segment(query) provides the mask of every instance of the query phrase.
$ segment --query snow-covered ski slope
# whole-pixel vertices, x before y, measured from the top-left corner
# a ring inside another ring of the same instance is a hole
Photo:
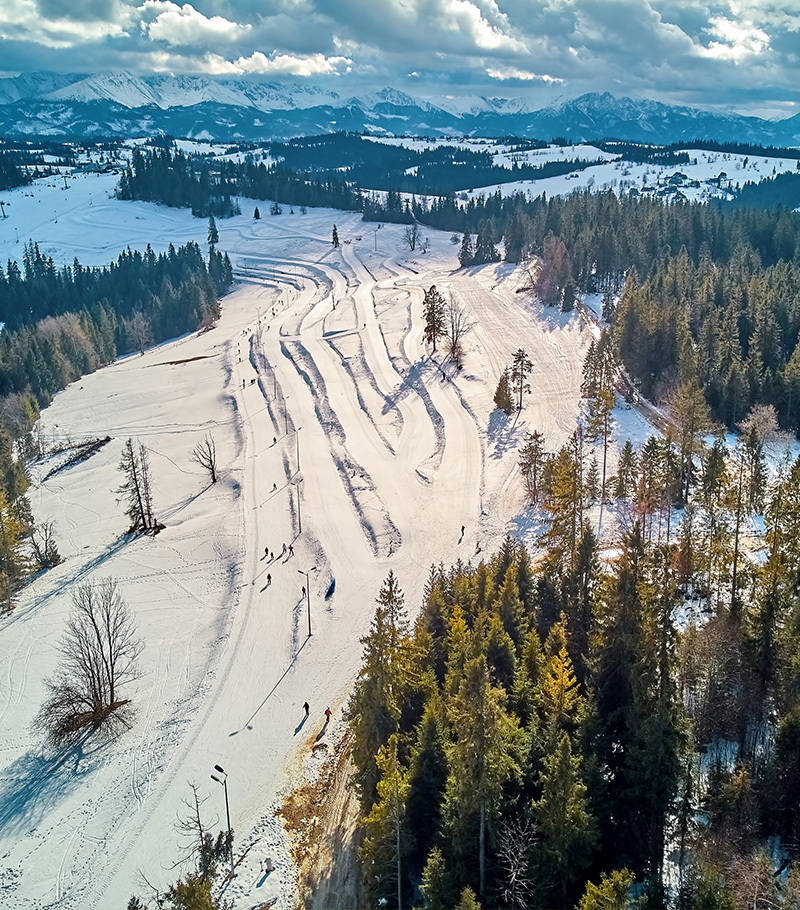
[[[284,836],[273,809],[336,739],[381,580],[393,569],[414,615],[431,564],[491,555],[524,507],[517,471],[517,446],[528,428],[541,430],[555,450],[574,428],[583,357],[591,336],[578,315],[544,313],[518,290],[524,275],[506,264],[456,271],[458,249],[448,235],[428,231],[430,250],[412,254],[402,244],[402,226],[364,224],[356,214],[319,210],[252,220],[253,202],[241,200],[245,215],[219,222],[220,247],[230,254],[239,279],[215,327],[121,360],[65,389],[41,417],[45,436],[52,441],[111,435],[112,442],[87,461],[43,479],[59,458],[35,466],[30,496],[37,518],[54,520],[64,562],[26,587],[13,614],[0,620],[0,907],[108,910],[124,906],[132,891],[148,894],[139,873],[161,887],[177,878],[182,842],[174,826],[196,782],[208,825],[225,827],[223,789],[209,778],[216,763],[227,771],[237,860],[247,851],[225,893],[241,909],[276,898],[278,907],[292,907],[296,884]],[[116,577],[145,643],[139,680],[127,691],[138,709],[133,727],[114,743],[87,740],[81,747],[54,756],[31,726],[58,658],[57,647],[69,613],[71,585],[102,577]],[[113,177],[87,176],[4,193],[10,217],[0,223],[0,261],[21,257],[23,242],[30,237],[57,262],[106,263],[124,249],[205,240],[207,225],[187,212],[112,200]],[[128,436],[142,441],[150,454],[156,514],[166,527],[157,537],[128,538],[118,492],[120,451]],[[430,284],[457,295],[475,322],[460,374],[422,345],[421,300]],[[492,396],[500,373],[521,346],[533,359],[532,392],[518,420],[493,413]],[[190,451],[209,431],[215,436],[221,474],[215,486],[190,458]],[[309,571],[312,637],[302,589]],[[259,864],[269,855],[277,868],[266,877]],[[334,221],[343,244],[335,250],[330,241]],[[323,734],[324,710],[330,705],[334,718]]]

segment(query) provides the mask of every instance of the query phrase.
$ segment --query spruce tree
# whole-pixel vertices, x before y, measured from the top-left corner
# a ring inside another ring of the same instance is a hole
[[[332,246],[337,249],[340,245],[338,231],[336,226],[334,223],[332,231]]]
[[[431,344],[434,352],[436,351],[436,343],[438,339],[447,336],[445,299],[435,286],[431,286],[425,294],[423,301],[424,339],[426,343]]]
[[[469,266],[473,264],[475,255],[472,244],[472,238],[470,233],[465,231],[462,239],[459,257],[459,263],[462,268]]]
[[[574,755],[569,735],[564,732],[544,759],[540,783],[542,796],[532,807],[542,838],[539,850],[540,858],[541,878],[552,883],[551,898],[545,906],[570,907],[575,884],[581,880],[581,873],[589,864],[595,837],[593,820],[589,812],[586,786],[581,779],[580,756]]]
[[[158,531],[158,525],[153,514],[149,461],[146,448],[140,443],[137,449],[130,437],[126,442],[122,452],[119,468],[123,474],[125,480],[117,492],[124,494],[127,502],[126,513],[130,520],[129,534],[141,531],[146,533]]]
[[[523,394],[530,393],[531,389],[527,381],[527,377],[533,368],[533,364],[524,349],[521,348],[515,353],[509,375],[509,380],[517,398],[517,410],[521,410],[523,405]]]
[[[480,225],[476,240],[473,263],[477,264],[490,263],[500,260],[496,248],[496,243],[494,229],[491,219],[485,219]]]
[[[511,414],[514,408],[513,401],[511,395],[508,372],[506,369],[501,375],[494,395],[494,402],[496,407],[501,410],[507,415]]]
[[[516,719],[505,712],[505,692],[491,685],[486,660],[482,655],[469,661],[465,667],[463,680],[450,709],[451,721],[455,741],[450,752],[450,776],[448,788],[452,793],[457,814],[464,821],[468,815],[478,813],[478,855],[480,892],[483,899],[486,892],[486,832],[491,819],[498,813],[503,785],[511,778],[519,774],[520,733]]]
[[[545,456],[544,447],[544,436],[538,430],[528,434],[526,441],[519,451],[519,464],[520,470],[530,502],[535,505],[539,502],[542,470]]]
[[[623,446],[619,459],[614,493],[615,499],[628,499],[632,497],[636,488],[638,476],[638,470],[637,457],[629,438]]]
[[[208,221],[208,228],[207,241],[210,246],[213,246],[219,243],[219,235],[215,219],[213,214],[210,214]]]
[[[403,861],[408,849],[409,835],[406,824],[406,805],[409,793],[409,773],[398,760],[398,736],[392,733],[385,745],[380,748],[376,757],[376,763],[380,776],[377,786],[377,798],[369,813],[363,820],[365,839],[360,852],[371,886],[368,890],[373,903],[384,902],[388,899],[398,910],[402,910],[403,876]]]
[[[361,640],[364,647],[363,664],[348,706],[348,714],[353,735],[353,758],[357,769],[354,777],[359,790],[363,812],[368,812],[376,797],[380,773],[376,759],[379,749],[386,744],[392,734],[398,732],[398,724],[402,709],[402,694],[410,676],[410,647],[408,622],[403,603],[404,597],[391,570],[377,597],[377,608],[368,634]]]
[[[446,749],[446,726],[442,704],[438,695],[434,694],[426,704],[424,714],[416,732],[416,742],[410,762],[408,782],[409,786],[406,804],[406,817],[408,829],[413,835],[409,851],[409,860],[415,870],[420,870],[433,847],[442,840],[442,810],[448,771]]]

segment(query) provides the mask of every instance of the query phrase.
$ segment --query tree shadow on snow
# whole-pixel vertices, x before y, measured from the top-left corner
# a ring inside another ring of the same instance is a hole
[[[100,741],[88,750],[86,746],[89,736],[88,732],[79,740],[56,752],[30,750],[7,767],[0,790],[0,829],[13,833],[29,831],[37,826],[48,812],[67,797],[80,785],[82,779],[95,771],[100,762],[106,743]]]
[[[512,415],[508,416],[496,407],[490,414],[488,429],[488,439],[493,444],[489,456],[499,460],[510,449],[516,450],[523,441],[523,427],[518,425],[519,412],[515,409]]]

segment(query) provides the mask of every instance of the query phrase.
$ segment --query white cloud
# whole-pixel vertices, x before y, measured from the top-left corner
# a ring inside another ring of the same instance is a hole
[[[43,17],[34,0],[4,0],[0,5],[0,40],[25,40],[49,48],[67,48],[79,44],[88,43],[108,37],[119,37],[125,34],[122,24],[114,19],[87,21],[70,19],[65,9],[65,15],[54,18]]]
[[[736,21],[722,17],[715,17],[710,19],[710,27],[705,31],[718,40],[713,41],[705,48],[701,48],[701,55],[721,59],[725,59],[740,62],[745,59],[763,54],[769,47],[770,38],[764,31],[748,21]]]
[[[206,71],[213,74],[276,74],[298,76],[330,75],[337,74],[343,65],[346,69],[352,62],[349,58],[338,56],[327,57],[322,54],[301,55],[283,54],[273,54],[268,56],[261,52],[256,52],[248,57],[240,57],[234,61],[230,61],[217,54],[208,54],[205,59],[207,64]]]
[[[240,38],[252,28],[249,24],[242,25],[220,16],[206,17],[189,3],[179,6],[169,0],[147,0],[141,9],[143,13],[158,12],[157,16],[146,28],[148,35],[152,38],[165,41],[173,46],[197,45],[212,42],[233,42]]]
[[[563,83],[563,79],[545,74],[539,74],[509,66],[497,66],[486,69],[487,75],[494,79],[503,81],[508,80],[532,81],[548,83]]]
[[[441,8],[440,23],[445,29],[469,36],[477,49],[491,52],[504,51],[514,53],[524,53],[528,51],[524,41],[509,34],[509,24],[507,18],[499,11],[494,3],[490,3],[490,9],[497,14],[493,17],[499,24],[494,26],[485,18],[480,9],[469,0],[445,0]],[[499,26],[506,26],[505,30]]]

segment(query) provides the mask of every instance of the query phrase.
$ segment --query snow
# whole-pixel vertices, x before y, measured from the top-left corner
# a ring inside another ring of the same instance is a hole
[[[482,195],[488,196],[499,190],[504,196],[520,192],[536,197],[544,193],[548,195],[566,195],[582,189],[609,190],[622,194],[635,189],[640,192],[665,195],[668,199],[669,178],[678,173],[686,176],[675,187],[687,200],[706,201],[713,198],[730,198],[730,191],[737,183],[756,182],[783,172],[797,172],[796,159],[761,157],[686,149],[690,159],[688,164],[672,165],[636,164],[628,162],[613,162],[608,154],[605,160],[568,174],[534,180],[525,180],[479,188],[460,195],[466,198]],[[575,146],[563,149],[550,146],[546,160],[599,159],[604,153],[591,146]],[[533,157],[537,152],[526,152],[526,160],[533,164],[540,163]],[[718,184],[717,179],[722,171],[728,176]]]
[[[275,899],[278,909],[296,905],[295,876],[276,806],[335,747],[380,583],[393,568],[415,614],[430,565],[492,555],[524,507],[515,451],[528,430],[540,429],[554,450],[571,434],[579,404],[582,361],[592,335],[579,315],[544,311],[519,290],[526,276],[515,266],[500,264],[459,270],[449,232],[426,231],[430,251],[410,253],[402,244],[403,225],[364,226],[354,213],[320,210],[252,220],[253,200],[241,200],[243,215],[219,221],[220,247],[230,253],[239,280],[214,328],[121,360],[63,390],[41,417],[45,438],[59,441],[110,435],[113,441],[86,462],[44,479],[52,463],[35,465],[30,497],[37,518],[54,520],[64,562],[27,586],[13,615],[0,619],[0,717],[4,732],[0,763],[0,901],[5,910],[122,907],[133,891],[143,891],[140,872],[161,886],[175,879],[180,840],[174,826],[192,782],[198,785],[207,824],[224,826],[224,794],[209,777],[216,763],[226,768],[237,858],[247,851],[225,893],[238,910]],[[48,752],[31,728],[69,611],[69,586],[101,577],[116,577],[145,643],[139,680],[128,689],[138,711],[132,728],[112,744],[93,741],[60,756]],[[0,221],[0,261],[20,257],[29,237],[59,265],[77,257],[87,266],[108,263],[123,249],[204,241],[208,224],[185,211],[112,199],[115,176],[85,174],[4,193],[10,218]],[[142,441],[150,454],[156,514],[166,527],[157,537],[128,539],[118,496],[120,451],[129,435]],[[457,296],[475,322],[461,373],[422,345],[421,300],[431,284]],[[507,418],[492,409],[497,377],[522,345],[534,362],[531,393],[521,414]],[[216,439],[221,477],[213,487],[188,453],[210,431]],[[312,637],[301,590],[309,570]],[[345,244],[333,250],[330,240],[333,222]],[[260,869],[267,855],[277,868],[266,877]],[[311,718],[302,725],[303,701],[311,703]],[[327,706],[333,722],[320,738]],[[335,595],[323,597],[335,577]]]

